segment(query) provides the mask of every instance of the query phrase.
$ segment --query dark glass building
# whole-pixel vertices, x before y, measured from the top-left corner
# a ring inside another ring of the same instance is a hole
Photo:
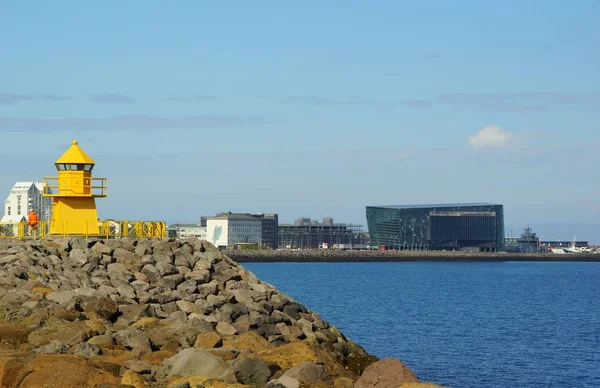
[[[278,245],[278,234],[279,236],[278,227],[279,224],[278,219],[278,214],[271,213],[265,214],[251,214],[251,216],[259,218],[261,220],[262,230],[262,245],[269,247],[273,249],[277,249]]]
[[[503,205],[484,203],[465,204],[410,205],[402,206],[366,206],[366,215],[371,242],[371,245],[382,247],[386,249],[411,250],[470,250],[484,252],[504,251],[504,222]]]

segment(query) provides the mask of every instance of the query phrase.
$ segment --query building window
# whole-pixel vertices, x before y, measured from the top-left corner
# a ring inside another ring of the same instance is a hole
[[[7,210],[7,213],[10,217],[11,213],[11,207],[9,206]]]
[[[17,215],[21,215],[21,206],[22,205],[18,204],[17,213]]]

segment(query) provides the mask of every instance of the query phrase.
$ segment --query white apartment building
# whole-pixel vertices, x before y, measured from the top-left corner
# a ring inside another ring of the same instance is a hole
[[[38,215],[41,221],[45,221],[50,220],[52,208],[52,198],[47,197],[43,197],[44,184],[40,182],[16,182],[6,200],[5,205],[4,214],[0,220],[0,222],[8,222],[13,223],[27,220],[29,209],[33,209]]]
[[[249,243],[262,244],[262,224],[261,219],[245,214],[225,213],[217,216],[206,218],[206,240],[210,242],[217,247],[222,248],[230,248],[239,243]]]

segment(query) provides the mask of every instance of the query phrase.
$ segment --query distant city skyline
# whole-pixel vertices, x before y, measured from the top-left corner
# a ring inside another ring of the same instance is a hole
[[[564,1],[446,2],[348,1],[343,4],[308,1],[300,3],[265,2],[230,5],[181,0],[175,5],[157,1],[134,1],[94,6],[70,0],[57,3],[17,1],[0,3],[3,22],[0,26],[0,137],[4,162],[0,168],[0,195],[7,195],[15,181],[36,181],[55,174],[53,163],[75,139],[97,163],[93,175],[108,178],[108,198],[98,202],[99,217],[190,222],[221,211],[276,212],[284,223],[302,216],[362,224],[366,231],[365,206],[416,203],[490,202],[504,204],[506,226],[519,233],[528,224],[543,238],[584,239],[600,243],[600,155],[600,25],[600,4],[593,0],[581,0],[566,7]]]

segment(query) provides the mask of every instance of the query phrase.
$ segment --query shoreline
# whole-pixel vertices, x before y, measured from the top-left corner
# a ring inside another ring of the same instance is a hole
[[[444,251],[344,251],[322,250],[282,250],[256,251],[226,250],[222,252],[232,259],[240,263],[251,262],[383,262],[497,262],[518,261],[541,262],[600,262],[600,254],[557,254],[493,253],[454,252]]]

